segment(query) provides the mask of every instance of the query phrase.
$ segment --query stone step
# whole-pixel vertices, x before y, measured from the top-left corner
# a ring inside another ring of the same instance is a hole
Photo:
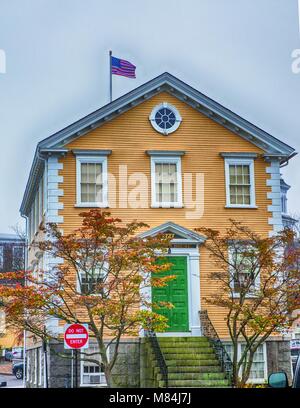
[[[212,358],[216,355],[212,352],[206,353],[199,353],[195,354],[186,352],[188,353],[163,353],[165,360],[193,360],[197,361],[201,360],[214,359]]]
[[[159,343],[169,343],[167,342],[174,343],[185,343],[183,344],[192,343],[209,343],[209,340],[205,337],[162,337],[157,336]]]
[[[197,365],[199,366],[172,366],[168,367],[168,372],[171,373],[220,373],[222,368],[218,365],[212,366],[201,366]],[[160,368],[155,366],[154,371],[155,375],[160,373]]]
[[[164,346],[160,348],[163,354],[163,355],[172,354],[183,354],[181,355],[190,354],[196,354],[194,355],[201,354],[215,354],[213,348],[207,347],[196,347],[198,348],[192,347],[194,348],[186,347],[164,347]]]
[[[198,366],[196,367],[203,366],[219,366],[219,361],[216,359],[208,358],[198,359],[200,358],[196,359],[192,358],[194,359],[190,359],[184,360],[186,359],[176,360],[177,359],[171,360],[166,360],[166,364],[168,367],[177,366]]]
[[[209,342],[204,342],[194,343],[196,342],[190,343],[170,342],[162,342],[164,343],[159,343],[161,349],[171,348],[186,349],[195,349],[212,348],[212,347]]]
[[[171,387],[184,387],[188,388],[197,387],[229,387],[229,383],[227,379],[223,379],[225,380],[171,380],[168,382],[168,386]],[[159,382],[159,387],[164,387],[164,384],[165,385],[163,380],[162,380],[160,381]]]
[[[174,380],[224,380],[225,378],[225,374],[223,373],[174,373],[170,373],[169,371],[168,376],[169,381]],[[162,374],[158,373],[157,375],[157,379],[159,380],[163,380],[163,378]]]

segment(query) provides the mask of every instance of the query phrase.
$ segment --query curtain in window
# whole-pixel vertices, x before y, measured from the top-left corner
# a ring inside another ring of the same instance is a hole
[[[243,204],[251,205],[250,188],[250,169],[249,165],[229,165],[230,183],[230,204],[238,204],[245,205]]]
[[[156,163],[155,167],[156,201],[160,203],[175,203],[178,201],[177,182],[177,169],[175,163]]]
[[[102,202],[103,200],[103,194],[102,171],[102,163],[81,163],[81,202],[85,203],[89,203]]]

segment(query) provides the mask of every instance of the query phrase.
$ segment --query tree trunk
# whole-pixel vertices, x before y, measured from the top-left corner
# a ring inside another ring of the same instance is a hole
[[[242,377],[240,383],[240,388],[246,387],[245,386],[250,376],[250,372],[253,362],[254,354],[255,353],[250,351],[248,361],[245,362],[245,367],[244,365],[243,370]]]
[[[114,382],[113,377],[111,371],[111,369],[107,367],[105,369],[105,375],[108,389],[109,388],[115,388],[116,386]]]
[[[238,344],[237,342],[233,342],[233,362],[232,360],[233,368],[233,387],[237,387],[239,383],[238,362]]]

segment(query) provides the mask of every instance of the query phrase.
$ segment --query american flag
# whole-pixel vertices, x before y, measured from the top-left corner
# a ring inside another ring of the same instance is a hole
[[[112,56],[111,59],[112,74],[123,76],[130,78],[136,78],[135,72],[136,66],[125,60],[117,58]]]

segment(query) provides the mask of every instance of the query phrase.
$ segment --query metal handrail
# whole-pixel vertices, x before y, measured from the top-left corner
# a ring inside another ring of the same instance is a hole
[[[230,357],[226,350],[215,329],[208,315],[207,309],[199,311],[199,315],[201,326],[201,330],[203,335],[208,338],[212,345],[215,351],[221,365],[221,367],[224,372],[226,376],[229,379],[231,386],[233,382],[233,365]]]
[[[159,366],[160,372],[164,381],[165,387],[166,388],[168,388],[168,369],[158,341],[157,337],[155,332],[151,330],[145,330],[145,336],[149,338],[152,350],[155,356],[157,362]]]

